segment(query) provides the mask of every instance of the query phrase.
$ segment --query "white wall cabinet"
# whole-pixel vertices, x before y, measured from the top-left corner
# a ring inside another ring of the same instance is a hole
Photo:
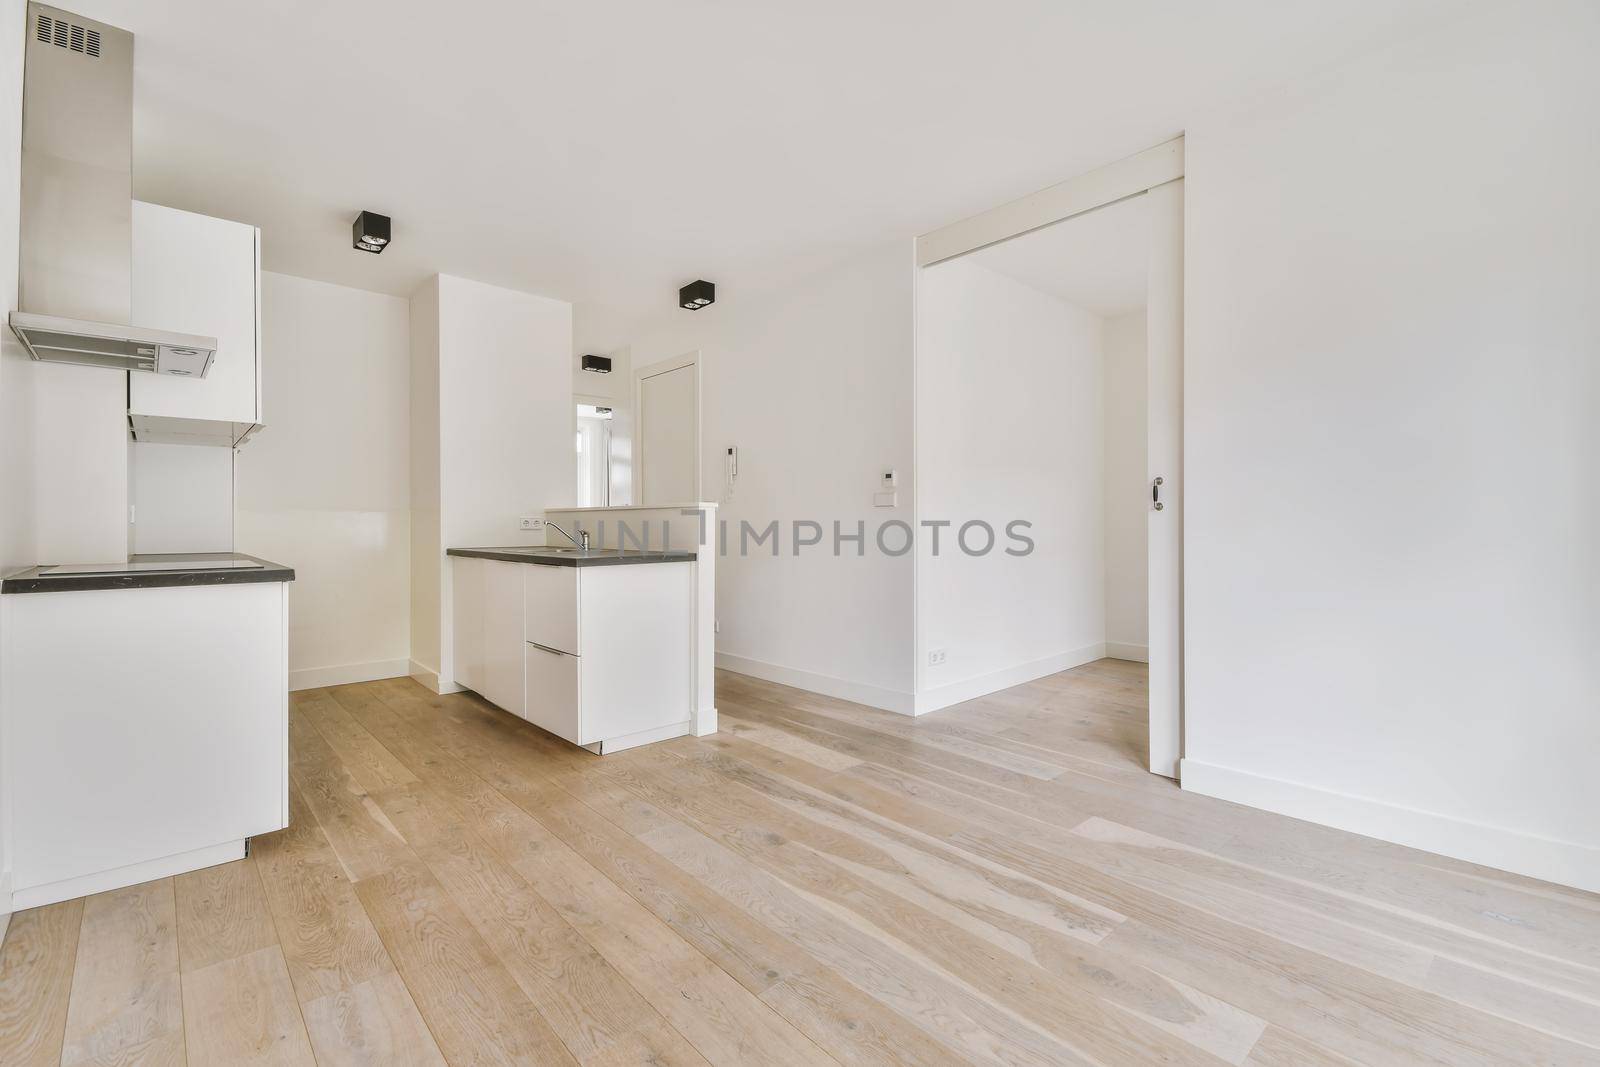
[[[129,416],[136,441],[234,446],[248,438],[263,422],[261,384],[259,230],[249,225],[136,201],[133,205],[132,280],[132,320],[133,324],[217,337],[218,348],[206,377],[200,380],[136,372],[129,375]]]
[[[454,682],[557,736],[606,752],[690,732],[696,697],[694,674],[695,563],[687,562],[578,567],[554,566],[452,556]]]

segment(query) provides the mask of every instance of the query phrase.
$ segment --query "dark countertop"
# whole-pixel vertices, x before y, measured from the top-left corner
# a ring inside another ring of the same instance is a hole
[[[240,553],[182,553],[178,554],[137,554],[130,557],[129,564],[140,566],[140,570],[71,574],[45,574],[58,564],[43,564],[13,573],[0,581],[0,594],[88,590],[122,589],[275,582],[286,582],[295,580],[295,571],[287,566]],[[257,567],[237,569],[195,566],[197,563],[256,563]]]
[[[690,551],[649,551],[606,549],[592,549],[585,551],[555,547],[514,546],[510,547],[470,548],[449,548],[447,555],[553,566],[588,567],[680,562],[694,562],[697,553]]]

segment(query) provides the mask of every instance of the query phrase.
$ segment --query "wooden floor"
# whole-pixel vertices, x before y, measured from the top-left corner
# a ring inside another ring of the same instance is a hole
[[[0,957],[0,1064],[623,1064],[958,1063],[1511,1064],[1600,1063],[1600,898],[1198,797],[1141,771],[1144,673],[1136,664],[1106,660],[915,720],[729,674],[718,678],[723,732],[600,758],[559,742],[466,694],[439,698],[407,679],[296,693],[292,705],[292,828],[255,841],[249,860],[14,915]]]

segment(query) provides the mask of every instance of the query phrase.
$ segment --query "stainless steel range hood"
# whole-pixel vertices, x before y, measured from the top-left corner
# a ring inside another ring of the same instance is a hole
[[[124,370],[204,378],[217,348],[216,338],[131,326],[133,34],[43,4],[29,3],[24,72],[18,309],[9,315],[10,326],[34,359]]]

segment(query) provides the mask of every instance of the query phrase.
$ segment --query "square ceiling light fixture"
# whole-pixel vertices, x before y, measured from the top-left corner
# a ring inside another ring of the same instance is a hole
[[[707,280],[698,280],[679,289],[679,304],[681,308],[688,310],[698,310],[715,302],[715,285]]]
[[[391,228],[391,219],[387,216],[369,211],[362,211],[357,217],[352,226],[352,241],[355,249],[380,255],[390,242]]]

